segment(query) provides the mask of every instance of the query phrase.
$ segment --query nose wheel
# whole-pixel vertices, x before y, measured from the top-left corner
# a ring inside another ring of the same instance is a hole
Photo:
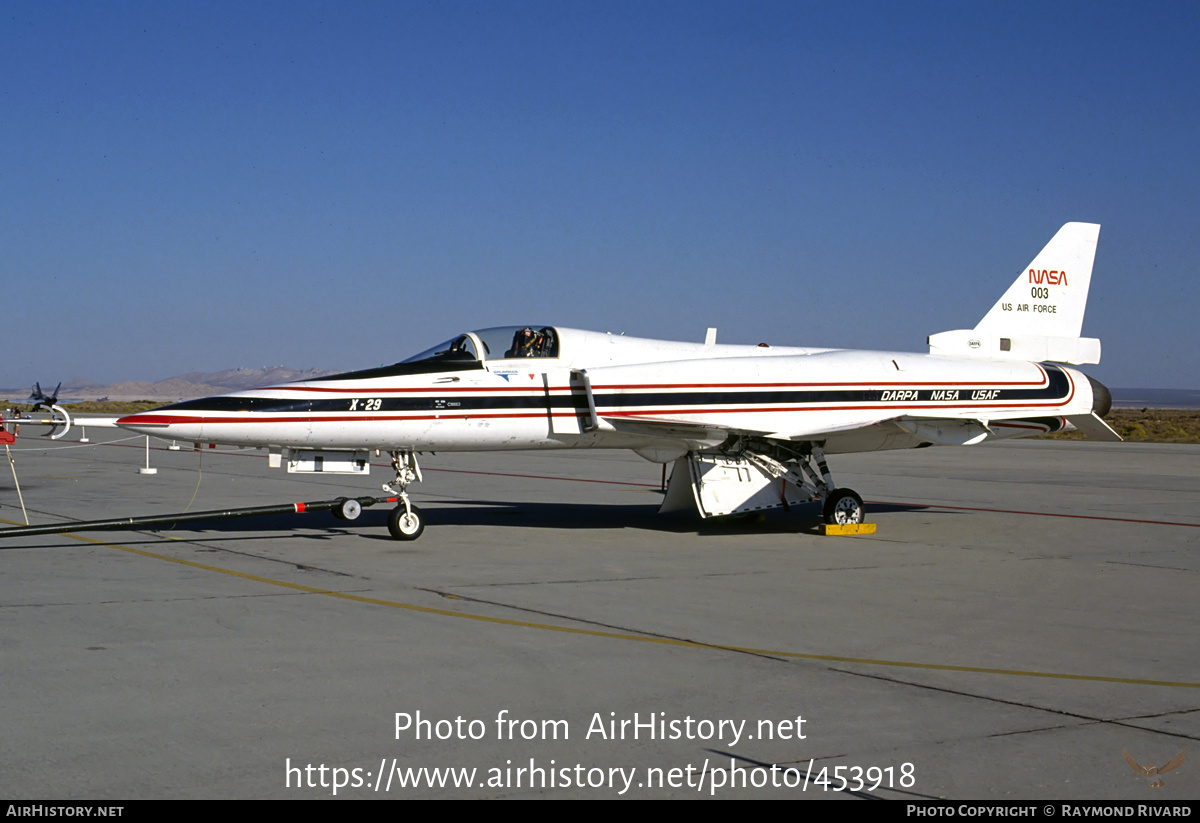
[[[395,539],[409,541],[417,539],[423,532],[425,524],[423,514],[419,508],[411,504],[406,490],[409,485],[422,479],[420,470],[414,451],[390,451],[393,467],[397,475],[391,484],[384,484],[383,489],[389,493],[396,494],[400,501],[399,505],[389,514],[388,527],[390,533]]]
[[[425,525],[423,514],[418,507],[404,504],[394,508],[388,516],[388,528],[390,533],[395,539],[409,541],[417,539],[423,532]]]

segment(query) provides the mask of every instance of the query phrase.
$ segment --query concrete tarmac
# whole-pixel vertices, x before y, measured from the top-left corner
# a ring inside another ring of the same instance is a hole
[[[429,523],[419,541],[392,541],[382,506],[347,524],[321,512],[177,528],[0,539],[0,797],[47,799],[217,798],[600,797],[1175,800],[1200,797],[1200,753],[1152,787],[1122,756],[1162,765],[1200,738],[1200,447],[1020,441],[1001,445],[831,457],[835,479],[866,497],[875,536],[819,537],[817,505],[740,524],[656,515],[660,468],[628,453],[559,453],[424,455],[425,482],[411,488]],[[92,445],[19,437],[13,454],[32,523],[375,495],[390,475],[381,459],[369,477],[289,476],[256,451],[169,451],[152,440],[155,475],[138,475],[145,439],[91,429]],[[0,477],[0,518],[22,520],[10,472]]]

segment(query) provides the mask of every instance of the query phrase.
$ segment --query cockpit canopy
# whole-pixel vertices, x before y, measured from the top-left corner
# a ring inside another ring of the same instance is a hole
[[[465,333],[392,365],[345,373],[322,378],[323,381],[358,380],[462,370],[484,369],[484,362],[520,358],[557,358],[559,354],[559,335],[553,327],[517,326],[504,326]]]
[[[520,358],[555,358],[559,356],[559,336],[553,327],[517,326],[503,326],[465,333],[404,360],[403,364],[430,363],[464,363]]]

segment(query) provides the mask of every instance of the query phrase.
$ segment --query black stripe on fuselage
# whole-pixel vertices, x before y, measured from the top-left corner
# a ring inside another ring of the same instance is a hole
[[[404,362],[374,368],[343,373],[319,378],[321,382],[374,379],[378,378],[475,370],[483,370],[483,363],[467,354],[459,352],[447,352],[440,355],[413,362]]]
[[[1044,366],[1048,380],[1044,386],[1015,388],[942,388],[876,387],[860,389],[832,389],[828,388],[795,390],[652,392],[595,393],[595,404],[606,409],[626,407],[673,406],[701,407],[706,405],[723,406],[743,404],[768,405],[866,403],[945,403],[949,405],[966,402],[993,401],[1013,402],[1026,401],[1050,401],[1067,398],[1071,392],[1069,379],[1062,370],[1052,366]]]

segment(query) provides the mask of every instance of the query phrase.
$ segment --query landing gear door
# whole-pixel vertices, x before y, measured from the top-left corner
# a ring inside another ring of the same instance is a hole
[[[585,385],[578,372],[569,369],[557,368],[546,371],[543,375],[547,415],[549,419],[549,429],[552,434],[577,435],[584,433],[589,408]]]
[[[686,456],[686,467],[689,471],[692,488],[699,513],[703,518],[752,512],[805,503],[814,497],[781,478],[775,478],[752,460],[712,454],[698,454],[693,452]],[[676,472],[685,468],[682,457],[676,464]]]

